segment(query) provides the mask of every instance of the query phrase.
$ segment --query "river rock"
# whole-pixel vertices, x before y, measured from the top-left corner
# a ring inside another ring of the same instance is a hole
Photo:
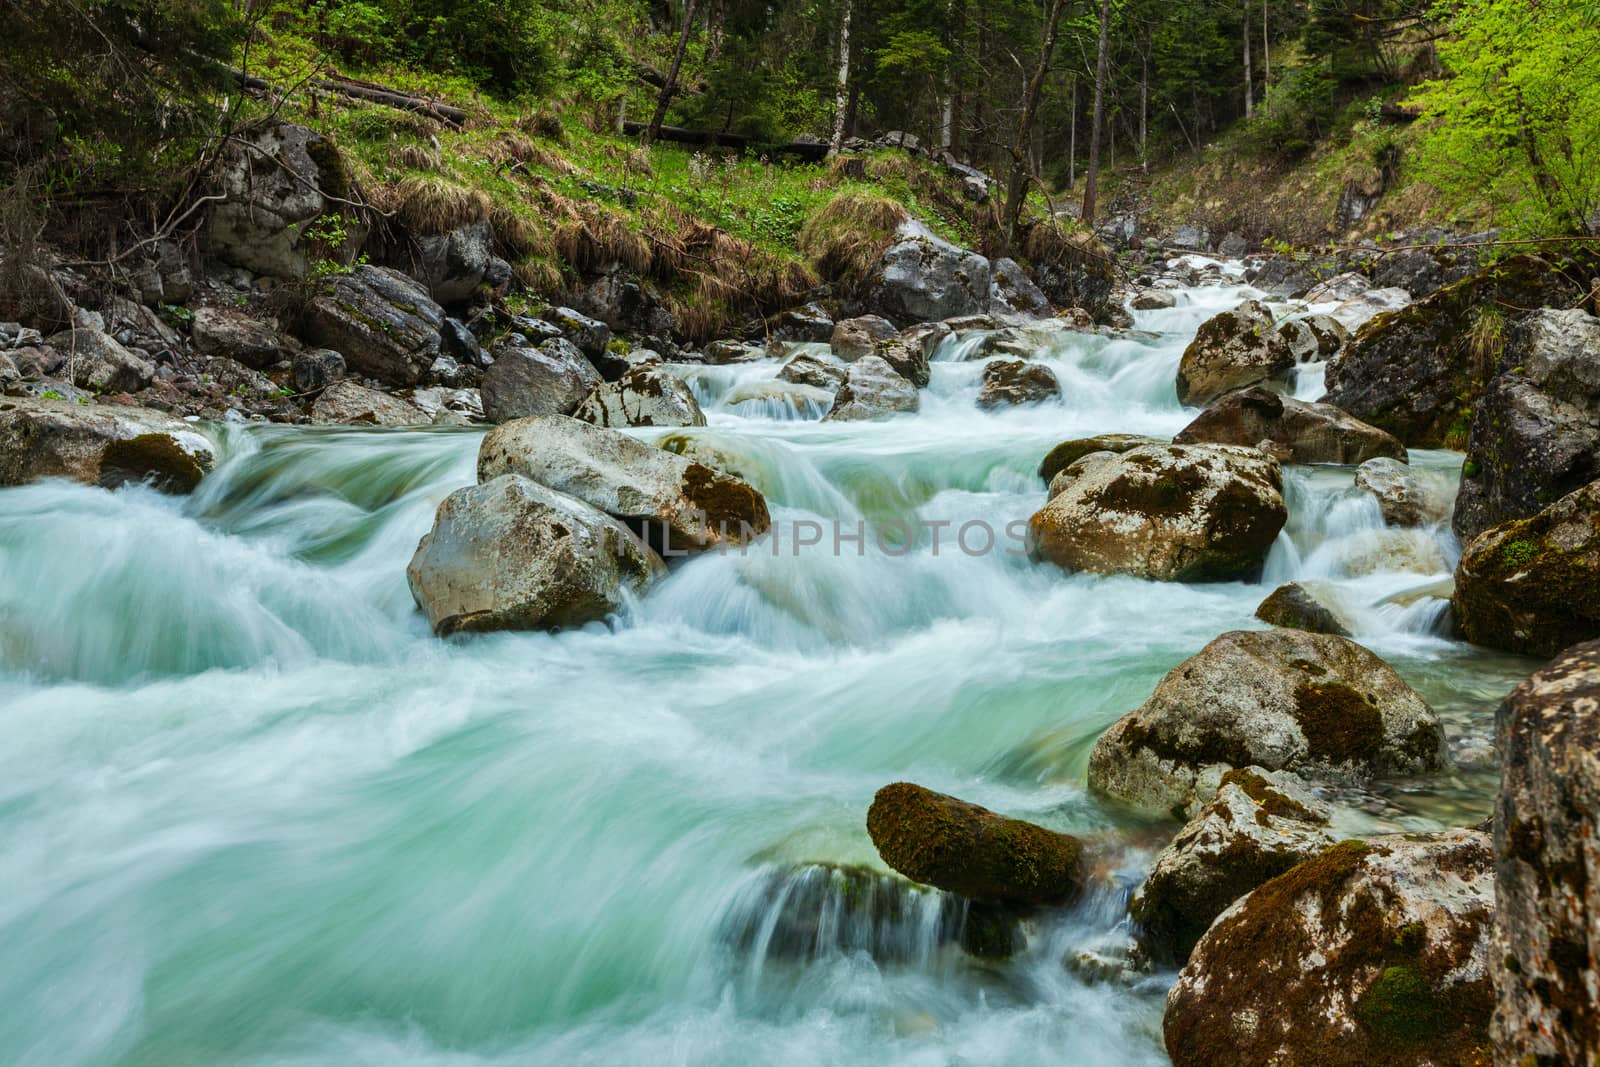
[[[433,529],[423,537],[406,571],[414,598],[439,637],[459,632],[566,628],[600,620],[622,609],[628,595],[640,593],[666,569],[658,557],[624,526],[591,506],[513,473],[453,492],[439,508]]]
[[[1464,476],[1452,521],[1456,533],[1465,539],[1497,523],[1528,516],[1600,475],[1600,320],[1582,310],[1541,309],[1526,316],[1511,329],[1497,374],[1474,409]]]
[[[1156,857],[1149,875],[1130,903],[1130,914],[1140,926],[1140,939],[1150,957],[1162,963],[1182,963],[1218,915],[1259,885],[1322,852],[1337,841],[1330,827],[1331,811],[1292,773],[1252,767],[1226,772],[1215,795]]]
[[[393,269],[364,265],[328,281],[303,311],[299,328],[301,336],[311,344],[341,352],[351,370],[393,385],[418,385],[440,354],[443,311],[420,284]]]
[[[833,401],[834,391],[816,387],[773,379],[743,382],[734,386],[723,396],[723,403],[729,407],[745,404],[760,405],[760,413],[773,413],[780,417],[819,418],[826,413]]]
[[[1384,774],[1411,774],[1436,771],[1446,765],[1443,730],[1435,713],[1387,664],[1363,647],[1341,637],[1289,629],[1226,632],[1166,675],[1144,705],[1115,722],[1096,742],[1088,763],[1090,787],[1146,809],[1182,813],[1209,799],[1223,771],[1254,765],[1270,770],[1289,769],[1310,780],[1360,781]]]
[[[1061,397],[1060,385],[1053,371],[1045,365],[1019,360],[994,360],[983,368],[982,385],[976,401],[978,408],[986,410],[1040,402]]]
[[[1084,883],[1080,840],[903,781],[878,789],[867,816],[867,830],[884,863],[912,880],[972,899],[1026,905],[1061,904],[1075,896]]]
[[[1411,303],[1411,295],[1403,289],[1388,288],[1384,289],[1372,289],[1340,304],[1329,314],[1348,330],[1354,332],[1381,314],[1399,310]]]
[[[1574,303],[1581,291],[1560,268],[1584,280],[1600,272],[1600,251],[1546,259],[1531,254],[1508,257],[1393,313],[1381,316],[1366,324],[1339,357],[1327,364],[1325,401],[1396,435],[1408,446],[1417,448],[1464,447],[1473,410],[1499,361],[1499,307],[1527,308]]]
[[[323,425],[376,426],[390,427],[427,425],[431,420],[418,408],[396,397],[360,385],[352,381],[340,381],[324,389],[311,406],[310,415],[313,424]]]
[[[829,343],[835,328],[835,323],[827,311],[817,303],[809,303],[800,308],[787,310],[776,315],[771,323],[771,334],[775,340],[794,343]]]
[[[842,360],[828,353],[814,352],[801,352],[792,357],[780,369],[776,377],[781,381],[834,391],[844,382],[848,372],[848,365]]]
[[[401,270],[419,282],[438,303],[452,305],[462,303],[475,295],[487,282],[491,287],[496,276],[496,267],[504,264],[493,255],[494,235],[490,221],[480,219],[441,233],[409,233],[381,253],[380,262]]]
[[[1256,608],[1255,617],[1276,626],[1344,637],[1353,636],[1350,624],[1341,612],[1339,595],[1336,587],[1325,583],[1306,581],[1294,581],[1280,586]]]
[[[536,348],[504,347],[495,351],[495,362],[484,372],[481,387],[486,416],[496,424],[530,416],[572,413],[602,381],[597,371],[571,342],[559,338],[545,341]]]
[[[1320,282],[1310,288],[1304,295],[1303,299],[1308,303],[1341,303],[1358,298],[1374,288],[1373,283],[1365,276],[1357,272],[1348,271]]]
[[[575,346],[591,362],[605,357],[613,338],[611,328],[604,322],[567,307],[550,307],[541,312],[541,317],[561,330],[563,336]]]
[[[310,393],[322,389],[343,378],[346,372],[346,364],[341,354],[328,349],[305,349],[295,355],[291,367],[291,381],[296,391],[302,393]]]
[[[1273,331],[1273,315],[1265,305],[1255,301],[1247,301],[1234,310],[1222,313],[1203,323],[1181,359],[1177,377],[1177,396],[1184,406],[1202,406],[1233,390],[1269,382],[1285,382],[1295,363],[1294,353],[1282,336]]]
[[[840,321],[835,324],[830,341],[831,353],[840,360],[850,363],[875,353],[878,344],[896,337],[899,331],[889,319],[876,315],[866,315]]]
[[[989,312],[992,268],[984,256],[950,243],[913,221],[903,225],[898,240],[887,250],[867,283],[867,309],[893,321],[909,324]]]
[[[1400,527],[1422,526],[1442,521],[1449,506],[1442,495],[1421,481],[1410,467],[1399,458],[1381,457],[1364,461],[1355,474],[1355,487],[1372,494],[1377,500],[1386,525]]]
[[[1051,304],[1024,268],[1013,259],[1001,257],[991,263],[990,313],[1031,318],[1049,316],[1052,312]]]
[[[325,215],[341,213],[345,206],[336,201],[351,198],[351,180],[340,153],[330,140],[303,126],[280,124],[243,136],[223,160],[216,183],[226,199],[210,208],[205,236],[207,251],[228,264],[278,278],[303,278],[318,255],[313,241],[301,239],[306,226]],[[364,234],[361,225],[347,217],[341,221],[349,237],[337,253],[350,256],[359,251]]]
[[[767,532],[771,521],[764,497],[744,481],[709,466],[644,443],[622,433],[558,415],[517,419],[498,427],[485,437],[479,451],[478,472],[481,482],[506,473],[517,473],[581,500],[630,525],[669,557],[726,545],[739,545]]]
[[[885,360],[877,356],[866,356],[851,364],[845,382],[838,388],[832,408],[823,421],[855,421],[879,419],[898,413],[918,411],[920,404],[917,387],[902,376]]]
[[[1046,500],[1052,500],[1059,496],[1074,484],[1092,467],[1100,463],[1115,461],[1118,453],[1103,451],[1090,453],[1080,457],[1058,472],[1051,480],[1047,488]]]
[[[217,307],[202,307],[195,310],[191,330],[191,340],[195,349],[203,354],[228,357],[257,370],[268,369],[290,356],[294,347],[278,331],[275,324],[261,321],[237,310]]]
[[[1123,453],[1136,448],[1166,443],[1160,439],[1140,435],[1118,434],[1106,434],[1093,437],[1068,440],[1054,447],[1043,459],[1038,470],[1039,477],[1047,483],[1051,482],[1059,472],[1086,455],[1097,452]]]
[[[1164,289],[1142,289],[1134,295],[1130,301],[1129,305],[1132,310],[1138,311],[1161,310],[1175,308],[1177,304],[1177,297],[1174,292]]]
[[[1488,974],[1494,893],[1493,858],[1487,835],[1470,829],[1342,842],[1264,884],[1225,911],[1196,946],[1168,996],[1163,1027],[1167,1052],[1176,1067],[1234,1067],[1244,1064],[1432,1067],[1489,1063],[1488,1017],[1494,1001]]]
[[[945,340],[951,337],[954,333],[953,329],[944,322],[918,323],[901,331],[898,340],[920,351],[925,361],[930,360]]]
[[[1497,747],[1503,758],[1503,776],[1494,816],[1497,912],[1491,961],[1498,1003],[1493,1026],[1497,1056],[1502,1063],[1573,1064],[1594,1062],[1600,1043],[1600,865],[1600,641],[1571,646],[1514,690],[1496,713]]]
[[[62,371],[70,371],[73,384],[96,393],[133,392],[145,387],[155,374],[155,366],[141,353],[127,348],[114,337],[100,330],[82,328],[55,334],[48,339],[48,346],[64,356]]]
[[[1244,579],[1259,573],[1267,553],[1287,518],[1279,463],[1256,450],[1194,445],[1140,447],[1117,456],[1115,461],[1095,464],[1030,519],[1030,554],[1071,571],[1127,574],[1156,580],[1199,581]]]
[[[111,489],[129,482],[149,482],[162,491],[187,494],[214,465],[216,456],[211,441],[187,422],[164,413],[143,408],[76,402],[64,399],[0,398],[0,486],[22,485],[42,478],[61,477]]]
[[[1329,404],[1308,402],[1282,396],[1258,385],[1221,397],[1173,438],[1173,444],[1218,444],[1252,446],[1267,440],[1280,448],[1279,458],[1292,463],[1356,465],[1379,455],[1403,460],[1408,455],[1404,446],[1390,434],[1364,423]]]
[[[1335,357],[1349,341],[1351,333],[1342,323],[1328,315],[1317,314],[1288,320],[1275,327],[1275,331],[1289,346],[1297,363],[1323,362]]]
[[[1529,518],[1497,525],[1466,544],[1456,569],[1456,590],[1452,603],[1457,624],[1472,643],[1528,655],[1549,656],[1576,642],[1600,638],[1600,481],[1595,481]]]
[[[689,386],[683,381],[658,367],[648,366],[633,369],[615,382],[597,384],[571,414],[575,418],[601,426],[625,427],[638,426],[681,427],[706,425],[706,420]]]
[[[925,388],[931,380],[931,371],[928,359],[922,345],[896,338],[878,343],[873,354],[885,361],[899,374],[917,388]]]

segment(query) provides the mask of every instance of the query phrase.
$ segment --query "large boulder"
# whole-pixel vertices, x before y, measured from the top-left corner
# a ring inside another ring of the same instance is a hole
[[[1130,913],[1140,927],[1140,939],[1150,956],[1164,963],[1182,963],[1219,914],[1262,883],[1319,854],[1337,841],[1330,827],[1331,812],[1294,774],[1252,767],[1229,771],[1222,778],[1216,794],[1157,856],[1146,879],[1130,903]]]
[[[191,330],[191,341],[195,349],[203,354],[230,358],[257,370],[265,370],[290,357],[296,347],[279,333],[276,324],[250,316],[239,310],[212,306],[195,309]]]
[[[319,425],[379,426],[389,427],[427,425],[431,420],[417,407],[400,399],[350,381],[340,381],[322,390],[309,410],[312,423]]]
[[[1083,886],[1082,844],[1077,838],[998,814],[981,807],[911,783],[899,782],[879,789],[867,814],[867,830],[882,859],[892,868],[910,879],[972,899],[1027,905],[1060,904],[1073,898]]]
[[[1341,322],[1327,315],[1316,314],[1284,321],[1274,328],[1289,346],[1297,363],[1323,362],[1336,356],[1350,340],[1351,333]]]
[[[1025,318],[1047,317],[1053,310],[1049,301],[1024,268],[1013,259],[1002,258],[993,261],[991,275],[990,310],[991,314],[1008,314]]]
[[[138,390],[149,384],[155,373],[155,366],[140,352],[127,348],[112,335],[101,330],[80,328],[59,333],[48,338],[47,346],[65,357],[62,371],[69,371],[72,382],[77,386],[97,393],[130,392]]]
[[[1287,519],[1279,463],[1256,450],[1213,446],[1145,446],[1094,463],[1030,519],[1030,552],[1038,559],[1048,560],[1070,571],[1128,574],[1158,580],[1198,581],[1243,579],[1259,574],[1271,545]]]
[[[1256,386],[1221,397],[1173,438],[1174,444],[1217,444],[1255,446],[1265,441],[1275,446],[1274,453],[1293,463],[1308,464],[1318,463],[1356,465],[1378,456],[1405,460],[1406,448],[1394,437],[1351,416],[1329,404],[1302,401]]]
[[[842,360],[828,353],[812,352],[801,352],[790,359],[780,368],[776,379],[789,383],[834,391],[843,383],[848,373],[848,365]]]
[[[668,557],[722,546],[743,544],[765,533],[771,525],[765,498],[744,481],[709,466],[644,443],[622,433],[558,415],[517,419],[489,432],[479,449],[478,472],[481,482],[514,472],[578,499],[630,525]]]
[[[1385,524],[1397,527],[1416,527],[1442,521],[1449,509],[1448,499],[1439,487],[1431,484],[1400,458],[1379,457],[1362,462],[1356,472],[1354,483],[1356,488],[1372,494],[1376,498]]]
[[[1412,774],[1439,770],[1446,762],[1443,732],[1437,715],[1387,664],[1362,646],[1340,637],[1291,629],[1226,632],[1168,673],[1144,705],[1119,719],[1099,738],[1089,758],[1088,779],[1091,788],[1146,809],[1180,813],[1208,800],[1223,772],[1252,765],[1271,770],[1289,769],[1310,780],[1359,781],[1390,773]]]
[[[407,569],[408,584],[419,607],[426,613],[435,634],[533,629],[559,629],[601,620],[623,608],[629,595],[640,593],[665,570],[661,560],[625,526],[588,505],[513,473],[453,492],[439,507],[433,529],[423,537]]]
[[[1295,363],[1295,356],[1287,341],[1273,330],[1273,315],[1266,306],[1256,301],[1247,301],[1234,310],[1222,313],[1204,322],[1182,356],[1177,376],[1177,392],[1180,402],[1186,406],[1204,406],[1226,393],[1249,386],[1272,382],[1285,382]]]
[[[856,421],[880,419],[899,413],[915,412],[921,407],[917,387],[900,374],[885,360],[877,356],[867,356],[851,364],[845,380],[836,393],[833,406],[823,421]]]
[[[1061,471],[1085,456],[1098,452],[1124,453],[1136,448],[1164,444],[1163,440],[1142,435],[1120,434],[1104,434],[1093,437],[1072,439],[1056,445],[1043,459],[1038,470],[1039,477],[1048,484]]]
[[[811,303],[798,308],[786,310],[773,317],[769,324],[772,338],[777,341],[796,343],[827,343],[832,336],[836,324],[827,310],[818,304]]]
[[[1339,357],[1328,364],[1326,401],[1396,435],[1408,446],[1418,448],[1459,447],[1465,445],[1473,409],[1499,364],[1502,309],[1573,304],[1585,289],[1567,277],[1588,279],[1600,272],[1600,252],[1576,252],[1570,258],[1516,255],[1475,273],[1396,312],[1381,315],[1364,325]]]
[[[1507,522],[1483,532],[1465,546],[1457,567],[1453,613],[1463,634],[1473,643],[1528,655],[1550,656],[1571,644],[1600,637],[1600,484],[1598,479],[1530,518]]]
[[[1469,829],[1344,841],[1264,884],[1225,911],[1197,945],[1168,996],[1163,1028],[1167,1052],[1176,1067],[1235,1067],[1242,1064],[1300,1067],[1395,1065],[1399,1067],[1487,1066],[1490,1061],[1488,1022],[1494,999],[1488,974],[1494,883],[1489,835]]]
[[[482,376],[481,389],[486,417],[497,423],[538,415],[564,415],[572,413],[603,380],[594,367],[572,343],[557,337],[536,347],[504,347],[497,350],[494,361]]]
[[[1040,402],[1061,397],[1061,389],[1055,373],[1046,365],[1020,360],[995,360],[984,366],[982,374],[982,384],[976,402],[978,407],[985,410]]]
[[[1466,539],[1497,523],[1528,516],[1600,476],[1600,319],[1581,310],[1542,309],[1527,316],[1512,329],[1501,363],[1501,373],[1490,382],[1474,410],[1463,478],[1452,523],[1457,534]]]
[[[690,387],[682,380],[656,366],[634,368],[616,381],[596,385],[571,414],[575,418],[601,426],[623,427],[644,426],[671,427],[703,426],[707,423]]]
[[[1501,706],[1496,717],[1497,745],[1504,764],[1494,818],[1496,912],[1492,966],[1497,1003],[1493,1027],[1497,1053],[1504,1064],[1592,1064],[1600,1053],[1600,849],[1600,641],[1570,647],[1513,691]]]
[[[1320,582],[1294,581],[1280,586],[1257,606],[1255,617],[1272,625],[1343,637],[1352,637],[1351,624],[1345,616],[1336,586]]]
[[[419,283],[393,269],[363,265],[324,284],[303,311],[299,328],[301,336],[311,344],[341,352],[351,370],[393,385],[418,385],[440,354],[444,312]]]
[[[76,403],[68,400],[0,398],[0,486],[19,486],[42,478],[59,477],[111,488],[130,482],[148,482],[165,492],[188,493],[214,465],[216,457],[211,441],[187,422],[161,412],[134,407]]]
[[[990,303],[991,265],[987,258],[946,241],[915,222],[905,224],[897,241],[886,251],[868,284],[867,308],[895,322],[909,324],[988,312]]]
[[[480,219],[441,233],[409,233],[382,251],[381,262],[401,270],[421,283],[439,304],[458,304],[474,296],[485,283],[491,286],[507,268],[493,255],[494,233],[489,220]]]
[[[1331,303],[1340,304],[1359,297],[1373,289],[1373,283],[1364,275],[1358,272],[1347,271],[1317,283],[1304,294],[1304,299],[1308,304]]]
[[[839,321],[834,325],[830,340],[832,355],[846,362],[852,362],[875,353],[878,344],[896,337],[899,331],[891,321],[879,315],[866,315]]]
[[[604,322],[587,316],[569,307],[549,307],[542,312],[543,320],[559,328],[563,336],[573,344],[592,362],[605,359],[613,339],[611,328]]]
[[[1330,316],[1352,333],[1381,314],[1399,310],[1411,303],[1411,295],[1403,289],[1395,288],[1378,289],[1374,288],[1340,304],[1331,311]]]
[[[301,278],[319,256],[317,241],[305,234],[309,225],[323,216],[340,213],[352,195],[351,179],[341,155],[331,140],[303,126],[280,124],[243,137],[224,160],[217,177],[218,191],[226,198],[211,207],[205,237],[208,252],[229,264],[279,278]],[[337,253],[351,255],[358,251],[363,234],[359,225],[347,217],[340,222],[349,236]]]

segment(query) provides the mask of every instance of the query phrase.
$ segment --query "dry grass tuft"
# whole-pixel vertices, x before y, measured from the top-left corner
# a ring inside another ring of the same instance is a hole
[[[549,258],[535,257],[513,262],[512,267],[513,274],[521,286],[527,290],[538,294],[547,295],[555,294],[563,288],[564,280],[559,266]]]
[[[1044,220],[1035,223],[1027,230],[1021,251],[1027,260],[1035,266],[1045,266],[1066,264],[1100,270],[1108,275],[1114,270],[1115,259],[1111,252],[1091,233],[1085,230],[1064,228],[1058,221]]]
[[[497,164],[504,166],[522,165],[541,168],[559,175],[574,174],[578,168],[559,153],[540,144],[526,136],[514,133],[506,133],[492,146],[491,155]]]
[[[798,248],[823,279],[839,284],[848,291],[857,288],[866,278],[892,243],[896,232],[909,218],[906,209],[895,201],[865,189],[848,189],[835,196],[806,222],[798,236]]]
[[[395,219],[408,230],[415,235],[440,234],[488,219],[493,206],[491,199],[480,190],[466,188],[441,177],[431,176],[404,178],[393,190],[396,202]]]
[[[565,126],[559,116],[552,112],[541,109],[527,115],[517,122],[517,127],[527,134],[564,144],[566,140]]]
[[[441,153],[436,149],[414,143],[407,143],[396,146],[391,152],[391,158],[395,166],[401,169],[421,171],[432,173],[443,173],[445,169],[444,161]]]
[[[552,257],[555,253],[555,246],[548,232],[531,216],[517,212],[498,203],[492,207],[489,219],[494,235],[495,253],[513,263],[528,257]]]

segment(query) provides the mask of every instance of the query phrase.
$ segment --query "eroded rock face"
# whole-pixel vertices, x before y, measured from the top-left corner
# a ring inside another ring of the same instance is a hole
[[[482,376],[481,389],[486,417],[497,423],[539,415],[568,415],[603,381],[597,371],[574,345],[563,338],[544,341],[538,348],[507,347],[497,350],[494,361]]]
[[[22,485],[43,478],[62,477],[111,489],[129,482],[146,482],[166,492],[188,493],[215,464],[215,450],[210,440],[187,422],[164,413],[142,408],[78,403],[66,400],[0,398],[0,486]]]
[[[433,529],[423,537],[406,571],[414,598],[439,637],[459,632],[566,628],[600,620],[622,609],[628,595],[640,593],[666,569],[658,557],[622,524],[590,506],[518,475],[508,474],[454,492],[440,505]]]
[[[320,425],[380,426],[394,427],[412,425],[427,425],[431,420],[420,409],[398,398],[350,381],[340,381],[323,390],[311,407],[311,422]]]
[[[1550,656],[1571,644],[1600,637],[1600,480],[1566,496],[1533,517],[1501,524],[1480,534],[1465,546],[1457,570],[1453,608],[1460,631],[1473,643],[1529,655]]]
[[[978,407],[987,410],[1019,405],[1036,403],[1060,397],[1061,393],[1057,377],[1049,367],[1021,360],[997,360],[985,365],[983,372],[983,383],[976,401]]]
[[[1168,997],[1164,1023],[1166,1049],[1176,1067],[1234,1067],[1249,1064],[1431,1067],[1489,1063],[1488,1017],[1494,1000],[1488,974],[1494,881],[1489,836],[1469,829],[1342,842],[1264,884],[1225,911],[1197,945]]]
[[[1340,637],[1291,629],[1224,633],[1165,676],[1145,704],[1117,721],[1098,739],[1088,763],[1090,787],[1143,808],[1181,814],[1210,799],[1223,772],[1247,766],[1291,770],[1309,780],[1362,780],[1385,774],[1412,774],[1435,771],[1446,765],[1443,730],[1435,713],[1387,664],[1362,646]]]
[[[1150,956],[1163,963],[1182,963],[1218,915],[1257,886],[1315,856],[1337,841],[1330,827],[1331,811],[1292,773],[1252,767],[1226,772],[1215,795],[1156,858],[1148,877],[1130,903],[1130,913],[1141,926],[1141,940]]]
[[[764,497],[744,481],[709,466],[644,443],[622,433],[558,415],[519,419],[498,427],[484,438],[477,463],[480,482],[508,473],[519,474],[578,499],[638,529],[651,544],[672,555],[743,543],[769,530],[770,518]]]
[[[1341,611],[1337,588],[1322,582],[1288,582],[1279,587],[1258,606],[1255,612],[1257,618],[1276,626],[1345,637],[1352,636],[1350,625]]]
[[[299,278],[306,274],[315,251],[303,236],[308,225],[323,215],[340,212],[345,207],[332,198],[351,199],[350,178],[332,141],[305,127],[285,124],[269,128],[247,138],[224,162],[217,183],[228,199],[211,207],[205,242],[210,253],[232,265],[279,278]],[[362,235],[358,225],[346,218],[341,223],[354,238],[338,251],[352,255],[359,250]]]
[[[856,421],[880,419],[897,413],[917,411],[921,405],[916,386],[901,375],[885,360],[877,356],[867,356],[850,365],[845,382],[838,388],[833,407],[823,421]]]
[[[1273,330],[1273,315],[1266,306],[1256,301],[1247,301],[1234,310],[1222,313],[1203,323],[1182,357],[1177,375],[1177,391],[1180,402],[1187,406],[1204,406],[1228,392],[1254,385],[1285,380],[1295,364],[1295,355],[1284,338]]]
[[[615,382],[597,385],[572,413],[575,418],[601,426],[619,427],[644,426],[688,427],[706,425],[706,420],[689,386],[680,379],[653,365],[633,369]]]
[[[1256,450],[1212,446],[1144,446],[1091,466],[1030,519],[1030,554],[1071,571],[1129,574],[1156,580],[1199,581],[1241,579],[1259,573],[1270,547],[1287,518],[1279,463]]]
[[[901,782],[880,788],[867,815],[867,829],[884,862],[910,879],[972,899],[1029,905],[1062,903],[1073,898],[1084,883],[1079,839],[1005,816],[911,783]]]
[[[1118,434],[1107,434],[1094,437],[1068,440],[1054,447],[1042,460],[1038,472],[1040,479],[1049,484],[1060,471],[1086,455],[1097,452],[1123,453],[1135,448],[1164,444],[1160,439],[1140,435]]]
[[[342,353],[350,369],[392,385],[418,385],[440,354],[443,311],[417,282],[392,269],[365,265],[333,279],[306,306],[300,324],[301,336],[312,344]]]
[[[898,329],[887,319],[878,315],[867,315],[840,321],[834,325],[830,340],[833,355],[844,362],[852,362],[875,353],[878,343],[897,337]]]
[[[1262,387],[1253,387],[1223,396],[1173,438],[1174,444],[1223,444],[1253,447],[1266,440],[1282,449],[1278,457],[1292,463],[1321,463],[1355,465],[1380,455],[1403,460],[1407,454],[1405,447],[1394,437],[1351,416],[1331,405],[1302,401],[1276,394]]]
[[[885,252],[875,277],[869,281],[871,310],[896,322],[909,324],[989,312],[992,270],[988,258],[959,247],[914,224],[907,224],[901,239]]]
[[[1453,526],[1457,534],[1466,539],[1497,523],[1527,517],[1600,476],[1600,320],[1582,310],[1546,309],[1531,313],[1513,328],[1501,361],[1501,373],[1490,382],[1474,409],[1464,477],[1456,504]]]
[[[1497,913],[1491,959],[1497,1002],[1493,1026],[1497,1056],[1503,1063],[1572,1064],[1592,1062],[1600,1051],[1600,838],[1600,641],[1569,647],[1509,695],[1497,713],[1497,743],[1503,757],[1503,775],[1494,820]]]

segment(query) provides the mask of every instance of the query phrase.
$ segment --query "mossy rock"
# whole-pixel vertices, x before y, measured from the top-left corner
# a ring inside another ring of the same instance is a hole
[[[1276,626],[1347,637],[1352,636],[1347,624],[1331,602],[1336,595],[1335,591],[1318,583],[1289,582],[1279,587],[1257,606],[1255,617]]]
[[[1086,455],[1095,452],[1123,453],[1142,446],[1161,444],[1159,439],[1139,435],[1121,434],[1105,434],[1094,437],[1069,440],[1057,445],[1044,457],[1038,469],[1038,475],[1046,484],[1050,483],[1059,472]]]

